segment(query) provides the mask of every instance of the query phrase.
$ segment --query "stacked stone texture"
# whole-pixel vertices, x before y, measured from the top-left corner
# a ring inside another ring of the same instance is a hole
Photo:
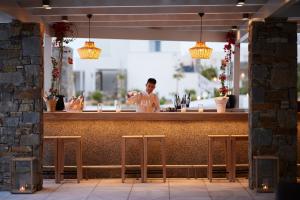
[[[256,155],[273,155],[279,157],[279,178],[281,181],[296,182],[297,146],[297,51],[297,24],[288,22],[284,19],[268,19],[264,22],[254,22],[250,25],[249,42],[249,137],[249,159]],[[250,188],[254,188],[255,180],[254,162],[250,159],[249,182]],[[269,169],[273,166],[262,166]]]
[[[21,157],[34,156],[38,158],[38,170],[35,172],[38,178],[38,189],[41,189],[42,185],[41,169],[43,125],[42,122],[42,105],[43,73],[42,40],[40,28],[39,24],[29,23],[22,23],[18,21],[14,21],[9,24],[0,24],[0,190],[9,190],[11,181],[11,159],[14,157]]]

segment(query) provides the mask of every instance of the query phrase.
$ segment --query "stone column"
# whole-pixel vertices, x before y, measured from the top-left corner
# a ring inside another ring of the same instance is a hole
[[[12,157],[36,156],[38,160],[38,170],[35,172],[38,178],[38,189],[42,189],[42,141],[43,131],[42,108],[43,102],[42,98],[43,84],[43,61],[42,38],[39,24],[29,23],[23,23],[15,21],[10,24],[0,24],[0,190],[9,190],[11,181],[11,170],[10,166]]]
[[[253,190],[255,181],[254,163],[252,157],[256,155],[271,155],[279,157],[279,177],[280,181],[296,182],[297,158],[297,61],[297,27],[296,23],[288,22],[284,19],[266,19],[265,22],[252,22],[250,26],[249,41],[249,162],[250,166],[249,173],[249,185]],[[267,170],[271,166],[261,166]]]

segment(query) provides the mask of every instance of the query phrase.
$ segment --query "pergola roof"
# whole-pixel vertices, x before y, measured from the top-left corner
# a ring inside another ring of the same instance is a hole
[[[224,35],[232,26],[236,26],[241,30],[242,36],[247,32],[248,20],[243,20],[242,15],[248,13],[251,19],[263,19],[270,16],[283,17],[288,17],[292,20],[299,22],[300,12],[300,5],[299,1],[274,0],[246,0],[244,6],[240,7],[236,6],[237,0],[137,0],[132,0],[128,1],[120,0],[50,0],[51,10],[47,10],[42,7],[42,0],[16,0],[15,5],[21,11],[28,14],[31,19],[39,20],[48,25],[52,23],[61,21],[61,16],[68,16],[69,21],[77,26],[78,33],[78,37],[88,37],[88,23],[87,14],[93,14],[91,25],[91,36],[95,38],[143,39],[176,40],[189,40],[193,41],[199,39],[200,31],[200,19],[198,12],[206,13],[203,19],[204,40],[209,41],[224,41]],[[7,4],[14,4],[5,2]]]

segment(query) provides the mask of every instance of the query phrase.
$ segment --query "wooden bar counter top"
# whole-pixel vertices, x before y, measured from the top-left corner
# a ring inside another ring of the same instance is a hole
[[[201,112],[203,113],[195,112],[170,112],[148,113],[124,112],[117,113],[115,112],[99,112],[101,113],[95,112],[44,112],[44,119],[47,120],[105,120],[119,120],[150,121],[225,121],[231,120],[236,121],[244,121],[248,119],[248,113],[244,112],[228,112],[224,113],[208,112]]]

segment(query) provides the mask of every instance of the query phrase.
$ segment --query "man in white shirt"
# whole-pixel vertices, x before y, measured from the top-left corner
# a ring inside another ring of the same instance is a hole
[[[135,94],[133,93],[129,93],[127,94],[128,100],[127,98],[127,103],[131,104],[135,104],[137,105],[136,112],[160,112],[160,105],[158,97],[153,92],[153,91],[155,88],[156,84],[156,80],[153,78],[149,78],[146,84],[146,91],[144,92],[140,92]]]

